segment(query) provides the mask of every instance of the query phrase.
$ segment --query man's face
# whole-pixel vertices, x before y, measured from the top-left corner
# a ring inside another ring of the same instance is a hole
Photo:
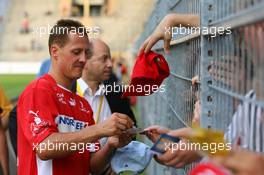
[[[93,42],[92,43],[92,55],[87,61],[85,65],[84,72],[85,75],[88,75],[90,80],[101,82],[105,80],[109,79],[110,76],[112,71],[112,65],[113,67],[110,51],[107,45],[104,43],[100,41],[95,41]]]
[[[53,53],[53,57],[55,57],[55,61],[59,71],[63,74],[63,76],[69,79],[77,79],[81,77],[84,66],[90,53],[89,42],[89,40],[87,36],[81,37],[80,35],[74,34],[69,34],[67,43],[62,47],[54,46],[55,48],[55,52]]]

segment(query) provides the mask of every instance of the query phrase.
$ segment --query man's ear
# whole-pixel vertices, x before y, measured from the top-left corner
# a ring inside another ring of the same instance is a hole
[[[58,58],[59,46],[56,44],[52,44],[50,48],[50,51],[51,57],[55,59],[56,61]]]

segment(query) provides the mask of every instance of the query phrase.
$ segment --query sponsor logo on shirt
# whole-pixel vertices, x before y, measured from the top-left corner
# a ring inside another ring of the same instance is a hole
[[[86,113],[90,113],[89,112],[84,106],[81,100],[80,102],[79,100],[80,104],[80,110]]]
[[[44,120],[40,118],[38,114],[39,112],[40,111],[35,112],[31,110],[29,110],[29,114],[33,115],[34,119],[34,121],[33,119],[30,125],[30,128],[33,136],[35,136],[39,134],[45,130],[49,128],[50,124],[49,122]]]
[[[57,93],[56,95],[59,102],[63,104],[66,104],[66,101],[64,99],[64,94],[62,93]]]
[[[70,97],[69,103],[71,106],[75,106],[76,104],[76,103],[75,99],[71,98]]]
[[[76,120],[72,117],[64,115],[58,115],[55,120],[56,124],[57,122],[59,132],[73,132],[78,131],[86,127],[87,125],[88,127],[88,122],[84,122],[79,120]]]

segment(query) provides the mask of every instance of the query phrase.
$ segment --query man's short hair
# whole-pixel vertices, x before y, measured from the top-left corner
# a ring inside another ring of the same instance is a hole
[[[48,44],[49,46],[49,53],[52,44],[57,44],[61,47],[62,47],[67,43],[69,34],[77,34],[81,36],[79,37],[88,37],[85,26],[81,23],[77,21],[69,19],[62,19],[58,21],[57,22],[52,28],[50,32]]]

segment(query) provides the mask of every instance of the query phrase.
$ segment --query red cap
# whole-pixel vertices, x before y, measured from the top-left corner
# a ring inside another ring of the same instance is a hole
[[[231,175],[230,172],[225,169],[221,167],[221,168],[210,163],[200,163],[202,164],[198,164],[194,169],[193,168],[189,174],[190,175]]]
[[[147,55],[143,52],[137,57],[133,70],[131,77],[131,81],[129,87],[130,88],[126,88],[124,94],[123,92],[123,97],[132,96],[144,96],[149,95],[156,91],[158,91],[158,88],[166,77],[168,77],[170,73],[168,64],[167,63],[164,57],[160,54],[150,51]]]

